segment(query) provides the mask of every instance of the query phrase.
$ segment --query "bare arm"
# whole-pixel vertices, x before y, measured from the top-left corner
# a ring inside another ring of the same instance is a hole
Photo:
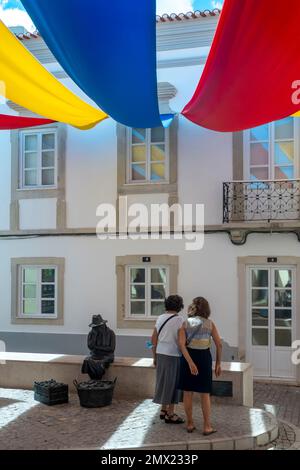
[[[152,348],[153,360],[154,366],[156,366],[156,352],[158,340],[158,334],[156,328],[155,328],[153,332],[151,340],[152,344]]]
[[[186,333],[183,325],[179,330],[178,335],[178,341],[179,347],[190,368],[191,374],[194,375],[198,375],[198,370],[191,357],[187,349],[186,344]]]
[[[215,373],[216,377],[219,377],[221,374],[221,368],[222,348],[222,341],[219,334],[217,329],[214,323],[213,322],[212,331],[212,335],[216,348],[216,358]]]

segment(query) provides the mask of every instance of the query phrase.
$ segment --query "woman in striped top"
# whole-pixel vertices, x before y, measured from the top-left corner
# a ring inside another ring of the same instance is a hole
[[[216,378],[221,375],[221,359],[222,343],[215,325],[210,319],[210,307],[208,301],[202,297],[196,297],[189,308],[187,321],[183,325],[179,333],[179,345],[182,353],[179,389],[184,391],[184,403],[187,420],[187,432],[193,432],[195,428],[193,420],[193,396],[194,392],[200,393],[204,423],[203,434],[207,436],[215,432],[211,425],[210,419],[211,413],[211,405],[210,396],[212,389],[212,359],[210,350],[212,337],[216,346],[217,353],[215,369]]]

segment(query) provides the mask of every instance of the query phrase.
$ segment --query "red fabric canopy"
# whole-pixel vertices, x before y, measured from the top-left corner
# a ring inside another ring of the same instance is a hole
[[[254,127],[289,116],[300,110],[300,104],[292,103],[292,94],[299,98],[300,92],[296,93],[292,86],[295,81],[300,80],[300,55],[299,51],[300,33],[300,0],[262,0],[225,0],[219,23],[208,60],[194,96],[182,112],[186,118],[199,125],[217,131],[236,131]],[[300,87],[300,83],[294,87]]]
[[[54,122],[56,122],[51,120],[39,118],[33,118],[13,116],[0,114],[0,130],[10,130],[22,128],[32,127],[49,124]]]

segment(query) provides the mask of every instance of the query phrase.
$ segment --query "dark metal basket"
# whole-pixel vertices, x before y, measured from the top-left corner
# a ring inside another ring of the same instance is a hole
[[[61,404],[68,403],[68,385],[61,383],[59,383],[52,379],[52,380],[41,382],[34,382],[34,399],[39,402],[44,404],[50,406]]]
[[[85,382],[78,383],[75,379],[73,382],[78,394],[81,406],[87,408],[94,408],[103,407],[111,405],[115,386],[117,378],[113,381],[98,381],[94,380]]]

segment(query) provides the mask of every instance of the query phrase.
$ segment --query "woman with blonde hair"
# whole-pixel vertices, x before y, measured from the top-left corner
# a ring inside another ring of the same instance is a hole
[[[194,392],[201,394],[201,403],[204,422],[203,431],[203,435],[207,436],[212,434],[217,431],[212,427],[210,420],[211,418],[211,404],[210,397],[212,389],[212,358],[210,350],[212,337],[216,346],[216,357],[215,374],[218,378],[221,373],[221,364],[222,342],[216,327],[214,323],[209,319],[210,315],[210,307],[208,301],[202,297],[196,297],[188,310],[188,318],[179,331],[179,346],[183,355],[181,362],[181,367],[179,384],[178,388],[184,391],[184,404],[187,420],[187,431],[192,433],[195,429],[193,418],[193,398]]]

